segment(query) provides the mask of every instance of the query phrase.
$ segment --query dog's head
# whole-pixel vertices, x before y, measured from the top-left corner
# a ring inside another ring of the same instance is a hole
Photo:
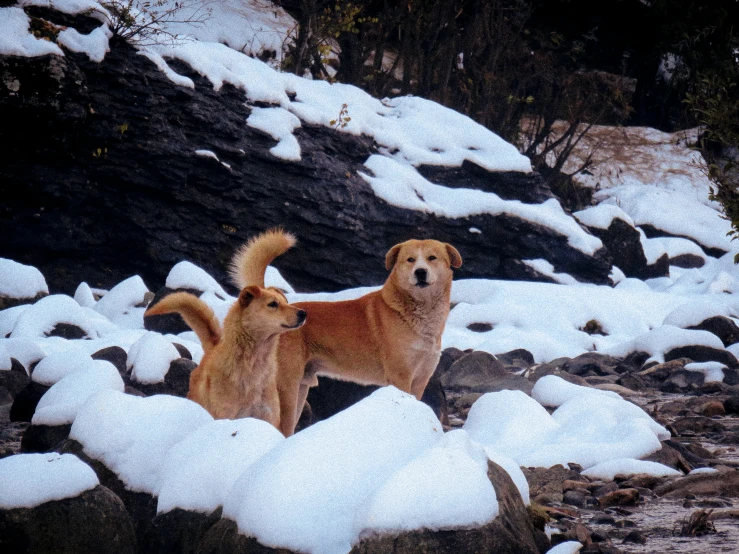
[[[306,312],[289,304],[284,294],[276,288],[264,288],[257,286],[248,286],[243,289],[239,295],[237,304],[240,310],[240,317],[242,325],[254,333],[261,335],[273,335],[296,329],[303,325],[306,319]]]
[[[391,275],[398,286],[416,296],[421,294],[425,291],[435,291],[451,282],[452,278],[452,268],[459,268],[462,264],[462,258],[458,251],[449,244],[434,240],[410,240],[391,247],[386,256],[386,268],[392,271]]]

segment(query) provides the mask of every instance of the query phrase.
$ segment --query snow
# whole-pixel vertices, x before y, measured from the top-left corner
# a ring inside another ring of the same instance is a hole
[[[62,50],[55,44],[46,40],[38,39],[29,32],[30,20],[23,10],[17,7],[0,8],[0,55],[32,57],[50,54],[63,55]],[[0,263],[0,276],[6,270]],[[6,279],[0,278],[0,283],[4,283]]]
[[[723,382],[725,365],[719,362],[695,362],[684,365],[684,369],[701,373],[705,376],[705,383],[716,382]]]
[[[557,545],[546,552],[546,554],[577,554],[581,550],[583,546],[580,542],[574,541],[566,541]]]
[[[38,6],[55,9],[61,12],[74,15],[74,14],[85,13],[98,20],[104,21],[104,13],[108,12],[95,0],[19,0],[18,3],[22,6]]]
[[[667,253],[663,242],[659,239],[649,239],[642,229],[638,229],[640,237],[640,242],[648,265],[655,264],[661,257]]]
[[[54,452],[41,454],[19,454],[0,459],[0,509],[33,508],[50,501],[72,498],[99,485],[99,481],[94,471],[77,457],[71,454],[59,454]]]
[[[530,397],[520,391],[503,391],[485,394],[473,404],[464,427],[472,439],[523,466],[548,467],[558,464],[576,463],[586,468],[614,459],[625,458],[637,459],[661,449],[660,441],[670,437],[666,429],[655,422],[640,408],[624,400],[614,393],[573,385],[556,376],[547,376],[538,381]],[[538,402],[559,406],[551,415]]]
[[[684,254],[691,254],[703,259],[705,264],[707,260],[707,256],[701,247],[691,240],[677,237],[661,237],[652,240],[659,240],[662,244],[669,257],[671,259]]]
[[[10,335],[11,338],[43,338],[53,331],[56,326],[61,323],[77,326],[90,338],[97,338],[99,333],[94,320],[90,319],[82,307],[70,297],[65,295],[50,295],[42,298],[20,314]]]
[[[27,310],[31,306],[28,304],[23,304],[16,306],[0,311],[0,337],[4,337],[9,336],[16,324],[17,320],[21,313]]]
[[[704,467],[702,468],[698,468],[694,469],[687,474],[689,475],[702,474],[713,473],[717,473],[718,471],[717,469],[708,467]]]
[[[608,480],[612,480],[618,475],[628,476],[638,474],[645,474],[657,477],[676,476],[683,476],[681,472],[659,463],[648,461],[624,458],[610,460],[596,465],[583,471],[582,475],[593,478]]]
[[[37,268],[19,263],[5,258],[0,258],[0,297],[15,298],[34,298],[38,293],[48,294],[49,290],[45,280],[41,273]],[[8,22],[3,23],[2,10],[17,10],[17,8],[0,8],[0,50],[2,47],[2,42],[4,38],[1,26]]]
[[[561,284],[573,285],[578,284],[577,280],[569,274],[556,272],[552,264],[548,261],[544,259],[534,259],[530,260],[522,260],[523,263],[541,274],[549,277]]]
[[[288,161],[300,161],[301,157],[300,147],[297,140],[292,133],[296,128],[300,127],[300,120],[294,115],[281,107],[269,108],[263,108],[253,107],[251,113],[247,119],[247,125],[260,130],[266,133],[279,142],[269,151],[275,156]]]
[[[498,215],[504,213],[547,227],[566,237],[571,246],[587,254],[592,254],[603,246],[601,240],[589,234],[571,217],[565,213],[560,204],[555,199],[550,199],[541,204],[526,204],[516,200],[503,200],[494,193],[471,189],[449,188],[431,183],[412,166],[401,162],[394,158],[373,154],[364,164],[373,174],[359,173],[369,183],[376,195],[390,204],[407,209],[422,211],[449,218],[462,218],[480,214]]]
[[[602,204],[616,204],[631,217],[637,226],[649,224],[657,229],[672,235],[690,238],[703,247],[716,248],[727,252],[732,250],[731,240],[725,235],[731,228],[729,222],[719,217],[716,209],[696,201],[695,194],[637,185],[624,185],[596,192],[593,198]],[[658,205],[660,209],[653,209]]]
[[[63,378],[72,373],[83,369],[91,365],[93,360],[86,350],[79,346],[75,345],[71,345],[69,349],[50,354],[42,359],[37,365],[32,374],[32,380],[37,383],[47,386],[53,385]]]
[[[90,60],[97,62],[101,62],[109,50],[109,39],[112,35],[106,24],[95,29],[90,33],[86,35],[81,34],[73,28],[69,27],[61,31],[58,36],[58,43],[75,52],[81,52],[86,53]]]
[[[296,28],[297,22],[280,7],[265,0],[220,0],[216,2],[182,2],[183,7],[177,14],[176,20],[165,21],[160,25],[167,32],[178,35],[181,40],[189,38],[205,42],[222,43],[237,51],[256,56],[266,53],[274,55],[274,63],[278,64],[282,61],[284,45],[288,37]],[[167,0],[149,7],[152,13],[161,13],[173,7],[174,0]],[[187,19],[194,20],[187,23]]]
[[[707,331],[681,329],[671,325],[662,325],[633,339],[612,347],[604,349],[604,353],[616,356],[624,357],[633,352],[645,352],[650,355],[650,359],[661,363],[665,361],[664,355],[675,348],[691,345],[699,345],[724,350],[723,344],[717,336]]]
[[[178,289],[185,288],[194,289],[203,292],[211,292],[222,299],[228,298],[229,296],[215,279],[201,268],[190,262],[186,261],[182,261],[173,266],[166,279],[165,286],[171,289]]]
[[[146,308],[144,304],[144,296],[149,291],[140,276],[133,276],[118,284],[105,294],[96,304],[93,309],[106,317],[112,322],[120,327],[129,328],[143,328],[143,314]]]
[[[0,343],[0,371],[8,371],[12,369],[12,361],[9,353],[6,347],[3,343]]]
[[[182,398],[165,395],[157,395],[145,398],[133,396],[112,390],[99,392],[88,399],[78,412],[71,429],[70,438],[79,441],[87,455],[102,462],[120,478],[130,491],[157,494],[160,469],[169,451],[172,447],[201,426],[213,421],[212,417],[198,404]]]
[[[85,367],[73,372],[62,378],[47,391],[41,398],[32,419],[33,425],[57,425],[72,424],[80,408],[91,395],[103,390],[111,390],[123,392],[124,384],[116,368],[109,362],[101,360],[92,360]]]
[[[633,221],[629,215],[625,213],[622,209],[615,205],[603,203],[596,206],[587,208],[583,210],[572,213],[583,225],[593,228],[605,230],[609,228],[614,219],[620,219],[633,227],[635,226]]]
[[[415,459],[394,473],[374,496],[368,508],[364,526],[376,533],[463,527],[480,526],[490,522],[498,515],[498,504],[494,489],[487,475],[488,458],[483,448],[472,442],[463,429],[446,433],[434,447],[428,449]]]
[[[73,298],[80,306],[87,308],[94,308],[96,301],[92,290],[86,282],[80,283],[75,291]]]
[[[698,325],[707,319],[715,316],[734,317],[739,317],[739,299],[732,298],[731,296],[725,296],[716,298],[709,297],[698,303],[687,303],[678,307],[667,315],[664,320],[664,324],[684,328]]]
[[[310,553],[322,552],[327,554],[348,552],[366,526],[364,516],[367,506],[394,474],[427,450],[435,446],[443,436],[442,426],[429,407],[392,387],[385,387],[349,408],[329,419],[319,422],[284,441],[255,463],[238,479],[224,505],[224,516],[237,521],[239,532],[256,537],[263,545]]]
[[[237,478],[256,461],[286,439],[269,423],[256,419],[248,418],[236,420],[217,420],[203,425],[171,448],[163,463],[158,486],[158,514],[177,508],[209,514],[223,504],[227,495]]]
[[[26,371],[30,376],[30,369],[33,364],[45,357],[44,351],[34,342],[26,338],[9,338],[7,339],[0,339],[0,344],[2,344],[9,356],[19,361],[24,367]]]
[[[171,362],[181,357],[174,345],[160,334],[152,331],[148,331],[130,347],[126,363],[127,369],[131,370],[131,377],[133,381],[148,384],[163,382],[170,366]]]
[[[217,161],[220,161],[218,157],[215,153],[210,150],[204,149],[199,149],[194,151],[194,152],[197,156],[209,158],[213,159]]]

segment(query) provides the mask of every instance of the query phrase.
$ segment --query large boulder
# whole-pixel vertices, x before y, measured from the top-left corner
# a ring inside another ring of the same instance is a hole
[[[136,554],[138,550],[132,522],[122,502],[113,492],[102,486],[98,486],[75,497],[49,501],[32,508],[0,509],[0,551],[17,554],[78,554],[83,553],[116,554]]]
[[[517,488],[506,471],[493,462],[489,462],[488,476],[493,484],[499,505],[499,515],[491,522],[481,527],[471,529],[429,530],[420,530],[384,536],[368,537],[352,548],[351,554],[410,554],[420,552],[431,552],[443,554],[457,554],[461,552],[494,552],[498,554],[538,554],[535,531]],[[195,551],[199,554],[214,554],[226,552],[233,554],[289,554],[290,550],[270,548],[260,544],[254,538],[240,535],[235,522],[223,518],[208,530]]]
[[[147,534],[151,533],[151,527],[156,514],[157,498],[147,493],[131,491],[118,477],[118,476],[101,462],[86,455],[81,444],[75,440],[67,439],[57,446],[57,452],[64,454],[73,454],[89,465],[95,472],[101,484],[115,494],[122,502],[133,524],[133,529],[137,543],[142,543]]]
[[[194,81],[194,89],[175,85],[147,58],[119,40],[100,64],[78,53],[34,58],[0,57],[0,141],[7,146],[0,151],[0,182],[15,194],[1,197],[0,256],[35,265],[47,276],[50,287],[71,294],[81,281],[104,289],[135,273],[151,284],[163,284],[171,265],[185,258],[194,262],[221,282],[226,282],[226,268],[235,249],[252,235],[279,224],[298,235],[301,244],[274,262],[292,284],[303,290],[338,290],[359,285],[377,285],[385,280],[384,255],[392,245],[413,237],[431,237],[454,244],[465,258],[458,277],[523,278],[533,271],[522,260],[545,259],[558,271],[587,282],[608,284],[611,267],[605,247],[590,255],[571,246],[565,236],[542,224],[503,213],[453,218],[397,207],[379,198],[358,172],[369,172],[363,164],[378,150],[372,138],[305,123],[295,131],[303,159],[286,163],[268,152],[276,143],[268,134],[244,124],[251,111],[243,91],[225,83],[217,92],[211,83],[184,63],[174,61],[171,66]],[[534,204],[555,199],[536,173],[490,172],[469,162],[447,173],[438,169],[431,177],[448,186],[461,185]],[[203,148],[213,152],[219,160],[194,154]],[[95,259],[93,267],[81,267],[78,259]],[[59,21],[58,12],[46,11],[44,18]],[[79,26],[78,18],[66,18],[63,25]],[[9,82],[19,90],[10,95]]]

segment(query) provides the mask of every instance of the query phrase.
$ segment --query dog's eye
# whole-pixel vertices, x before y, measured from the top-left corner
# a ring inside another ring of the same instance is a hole
[[[429,262],[430,261],[433,261],[437,259],[436,256],[432,255],[428,257]]]
[[[415,258],[411,257],[410,257],[406,260],[411,263],[415,262]]]
[[[268,302],[268,307],[273,308],[277,308],[279,305],[277,301],[273,301],[269,303]]]

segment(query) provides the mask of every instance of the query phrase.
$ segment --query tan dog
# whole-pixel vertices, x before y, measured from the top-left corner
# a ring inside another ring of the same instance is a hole
[[[441,350],[441,337],[450,308],[449,300],[452,281],[452,268],[461,267],[462,259],[458,251],[448,244],[433,240],[411,240],[392,247],[386,256],[386,268],[392,271],[381,289],[354,300],[334,302],[302,302],[293,305],[307,312],[307,322],[299,331],[280,336],[278,352],[278,386],[281,409],[281,431],[287,436],[292,435],[310,387],[317,384],[316,374],[367,384],[393,385],[420,398],[439,361]]]
[[[167,296],[146,311],[147,316],[178,312],[198,336],[204,349],[204,356],[197,368],[191,373],[188,398],[202,405],[215,419],[251,417],[262,419],[280,429],[280,407],[276,378],[277,365],[276,354],[279,334],[301,327],[307,315],[304,310],[290,305],[280,290],[263,288],[264,271],[273,258],[283,253],[296,242],[291,235],[278,231],[270,231],[255,238],[242,248],[234,258],[234,263],[248,268],[248,277],[262,283],[244,288],[226,316],[222,330],[213,310],[197,297],[186,292],[178,292]]]

